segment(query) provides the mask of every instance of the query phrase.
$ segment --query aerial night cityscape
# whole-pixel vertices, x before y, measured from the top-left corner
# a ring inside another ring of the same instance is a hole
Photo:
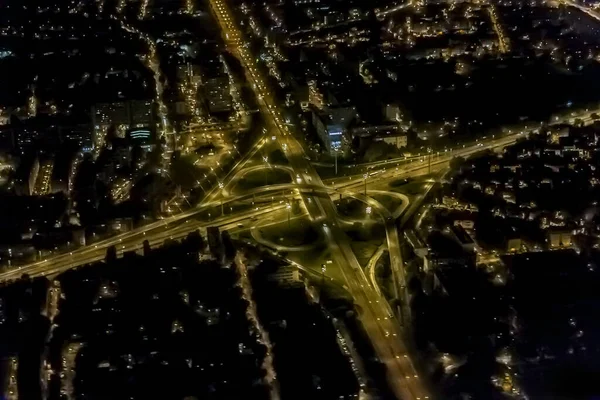
[[[600,310],[600,0],[0,0],[0,400],[263,400],[600,400]]]

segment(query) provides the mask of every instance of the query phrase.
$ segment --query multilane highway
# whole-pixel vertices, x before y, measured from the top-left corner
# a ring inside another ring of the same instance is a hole
[[[19,267],[0,274],[0,281],[16,279],[26,272],[31,276],[46,275],[60,272],[76,266],[94,262],[104,259],[107,247],[116,246],[119,252],[134,250],[140,246],[143,240],[158,242],[174,236],[179,232],[186,233],[198,228],[221,223],[240,223],[273,211],[272,207],[258,207],[251,210],[245,209],[233,213],[222,220],[205,221],[198,225],[195,218],[200,214],[223,204],[242,202],[256,197],[257,203],[264,202],[268,203],[268,199],[276,197],[279,202],[282,191],[287,198],[298,197],[300,192],[309,192],[317,190],[326,191],[333,196],[359,191],[364,185],[362,174],[352,177],[342,177],[327,181],[326,189],[316,185],[303,183],[280,184],[257,188],[240,195],[219,198],[219,190],[234,186],[238,178],[255,153],[258,152],[264,142],[260,141],[254,150],[241,159],[226,177],[227,183],[209,192],[205,201],[198,207],[173,216],[115,236],[73,250],[62,254],[50,255],[43,260]],[[402,177],[417,176],[428,172],[430,166],[426,163],[412,162],[397,171],[394,167],[379,170],[379,174],[369,178],[369,184],[378,184]],[[438,168],[447,164],[451,157],[445,156],[431,162],[431,168]],[[466,148],[458,154],[466,156],[480,148]],[[284,206],[276,202],[274,208]]]
[[[387,366],[388,382],[399,399],[429,399],[429,393],[419,377],[409,357],[397,324],[385,305],[385,300],[372,289],[343,232],[337,223],[336,210],[329,196],[317,196],[303,192],[302,197],[306,209],[313,222],[321,225],[330,248],[332,258],[343,275],[349,291],[360,310],[360,319],[381,361]],[[320,177],[308,161],[302,146],[294,137],[283,123],[275,101],[263,78],[256,67],[255,60],[243,42],[241,33],[233,21],[233,17],[226,3],[220,0],[211,0],[211,7],[220,25],[224,38],[228,42],[231,52],[239,58],[251,83],[259,102],[260,111],[264,116],[269,132],[273,134],[287,157],[299,183],[311,183],[318,187],[325,189]]]
[[[224,184],[220,184],[209,192],[204,202],[198,207],[173,216],[86,246],[61,254],[49,255],[44,260],[20,267],[0,274],[0,281],[16,279],[25,273],[35,276],[59,272],[75,266],[102,260],[108,247],[117,246],[120,252],[132,249],[127,245],[157,236],[155,240],[171,237],[170,232],[180,224],[196,216],[208,208],[217,206],[223,201],[227,203],[237,200],[243,200],[244,196],[222,199],[220,190]],[[383,182],[400,177],[414,176],[426,173],[431,169],[443,168],[453,156],[467,157],[471,154],[484,149],[500,148],[511,144],[524,133],[517,132],[498,139],[490,138],[468,147],[441,154],[429,163],[426,157],[416,157],[411,160],[397,159],[361,165],[366,168],[372,165],[378,168],[366,175],[369,185]],[[327,186],[332,190],[355,190],[364,184],[364,174],[337,178],[327,181]],[[249,163],[254,156],[269,138],[261,140],[253,150],[237,162],[223,179],[229,186]],[[281,191],[292,190],[296,187],[289,185],[274,185],[247,193],[246,197],[270,193],[279,199]],[[590,115],[595,111],[589,111],[577,116],[585,123],[594,122]],[[568,123],[574,116],[567,116],[553,119],[552,124]],[[310,185],[305,183],[296,188],[310,189]],[[188,232],[194,229],[192,225],[185,225]],[[241,220],[250,218],[250,216],[241,214]],[[229,218],[236,219],[238,215],[233,215]]]
[[[328,196],[319,195],[303,192],[301,195],[306,209],[313,222],[322,226],[331,251],[332,257],[343,275],[350,293],[361,310],[361,321],[380,359],[387,366],[388,380],[397,397],[404,399],[422,399],[429,398],[428,390],[419,378],[409,357],[395,321],[385,305],[385,300],[370,285],[354,254],[351,249],[345,235],[338,225],[335,207]],[[218,21],[231,53],[239,59],[245,70],[247,80],[251,83],[259,102],[259,110],[265,118],[268,130],[278,142],[290,162],[290,166],[296,174],[297,183],[308,183],[314,185],[316,192],[324,192],[323,182],[308,160],[301,144],[297,141],[284,123],[275,100],[257,66],[255,56],[250,53],[241,33],[234,22],[233,16],[226,3],[221,0],[211,0],[211,7]],[[513,143],[518,135],[514,135],[493,140],[491,146],[500,146]],[[397,278],[403,286],[403,264],[400,256],[395,256],[393,260],[397,267],[392,269],[402,271]],[[398,240],[396,230],[389,226],[391,240],[397,242],[391,248],[396,248]],[[466,150],[464,156],[482,149],[482,144],[478,148]],[[381,176],[394,175],[396,170],[380,172]],[[411,166],[407,170],[425,168]],[[365,185],[369,175],[365,173]],[[445,160],[437,162],[448,162],[450,155]]]
[[[220,187],[215,187],[208,195],[206,200],[198,207],[170,217],[89,245],[78,248],[63,254],[50,255],[44,260],[34,263],[0,274],[0,281],[18,278],[22,274],[41,275],[49,273],[50,269],[65,270],[65,264],[74,266],[102,260],[108,246],[119,246],[120,251],[126,243],[142,241],[160,232],[158,239],[170,237],[170,232],[180,224],[193,218],[210,207],[218,206],[221,202],[219,198]],[[467,156],[483,149],[507,146],[514,142],[522,133],[516,133],[501,139],[489,139],[485,142],[436,157],[431,163],[418,161],[406,162],[400,167],[396,167],[394,163],[405,160],[391,160],[386,167],[379,168],[375,171],[376,175],[367,177],[369,185],[381,183],[401,177],[415,176],[429,172],[429,168],[434,169],[445,167],[453,156]],[[279,199],[282,191],[298,189],[307,190],[315,190],[311,185],[304,183],[303,185],[285,184],[259,188],[247,193],[243,196],[237,196],[221,200],[227,203],[255,196],[271,194]],[[327,181],[330,190],[357,190],[363,185],[364,174],[337,178]],[[235,165],[225,178],[226,185],[231,185],[239,174],[264,143],[264,139],[248,154]],[[592,121],[589,115],[580,117],[587,123]],[[242,214],[239,218],[247,219],[252,216]],[[238,214],[228,217],[232,219],[238,218]],[[189,232],[193,229],[190,225],[186,225]],[[562,119],[556,123],[564,122]]]
[[[587,7],[574,1],[568,0],[558,0],[558,3],[564,4],[564,5],[573,7],[578,9],[594,19],[600,21],[600,13],[597,12],[589,7]]]
[[[223,199],[221,189],[226,185],[220,184],[211,192],[201,206],[178,215],[99,242],[0,274],[0,281],[18,279],[24,272],[34,276],[55,274],[84,264],[102,260],[109,246],[117,246],[119,251],[128,251],[141,249],[143,240],[148,240],[151,245],[158,245],[167,239],[183,237],[192,230],[214,225],[229,229],[252,218],[270,214],[286,206],[280,203],[240,211],[209,221],[198,221],[195,217],[200,213],[225,201],[239,201],[250,196],[274,194],[283,191],[303,200],[306,210],[313,221],[321,226],[330,245],[332,256],[344,276],[345,282],[361,311],[361,320],[380,358],[386,365],[390,384],[398,397],[404,399],[425,399],[429,397],[428,391],[419,379],[401,338],[398,324],[391,314],[384,299],[369,283],[337,222],[336,211],[330,197],[332,193],[349,193],[367,184],[381,183],[400,177],[415,176],[446,167],[453,156],[467,156],[483,149],[508,146],[513,143],[522,133],[510,134],[502,138],[485,140],[475,145],[437,156],[431,160],[405,162],[400,166],[383,166],[373,175],[358,175],[334,179],[325,185],[305,156],[302,146],[283,123],[275,103],[255,65],[254,60],[242,42],[240,33],[234,25],[225,4],[220,0],[211,0],[211,4],[232,51],[241,61],[260,101],[260,112],[265,115],[269,134],[273,135],[285,153],[295,174],[294,183],[257,189],[242,196],[234,196]],[[258,148],[240,161],[225,178],[224,182],[230,186],[235,176],[244,169]],[[397,231],[389,222],[385,227],[388,234],[388,245],[393,249],[398,247]],[[395,257],[394,268],[399,283],[403,285],[403,264],[400,257]],[[592,122],[589,115],[581,118],[586,122]]]
[[[161,244],[164,240],[181,238],[191,231],[213,225],[228,229],[234,228],[252,218],[269,215],[274,211],[285,208],[285,204],[278,203],[249,210],[245,209],[211,221],[199,221],[194,218],[201,212],[219,205],[221,201],[230,202],[240,201],[256,196],[278,195],[283,191],[293,197],[300,197],[301,193],[319,192],[319,203],[307,208],[314,220],[322,224],[337,261],[343,263],[339,268],[346,275],[346,283],[363,311],[363,322],[370,333],[375,347],[390,371],[390,380],[399,393],[410,390],[408,398],[417,398],[421,396],[414,395],[420,386],[409,360],[385,301],[368,283],[335,219],[335,210],[331,202],[322,200],[326,195],[347,194],[359,191],[365,183],[363,175],[337,178],[329,181],[326,189],[314,171],[311,175],[303,174],[303,182],[258,188],[243,195],[219,200],[219,187],[214,189],[200,208],[187,211],[172,218],[150,224],[138,229],[62,254],[0,274],[0,281],[17,279],[24,273],[34,276],[56,274],[78,266],[104,259],[108,246],[116,246],[119,252],[140,250],[143,240],[148,240],[152,246]],[[401,177],[417,176],[445,167],[453,156],[468,156],[483,149],[501,147],[512,144],[522,133],[517,133],[498,139],[493,139],[434,158],[431,163],[419,160],[405,163],[402,167],[391,166],[378,169],[376,175],[367,177],[369,184],[378,184]],[[239,161],[226,178],[229,185],[264,142],[260,142],[255,150]],[[305,203],[311,205],[317,197],[303,194]],[[388,244],[395,231],[391,226],[386,229]],[[402,266],[401,259],[397,258],[394,267],[400,269],[396,274],[400,277]],[[293,166],[297,171],[310,166],[306,164]],[[287,147],[298,150],[295,146],[288,141]],[[590,116],[581,118],[586,122],[591,122]],[[293,157],[289,158],[303,160],[303,157]],[[394,249],[398,244],[389,246]]]

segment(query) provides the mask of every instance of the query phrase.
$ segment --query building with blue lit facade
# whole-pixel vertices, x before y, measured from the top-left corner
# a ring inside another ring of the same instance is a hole
[[[149,150],[155,144],[153,129],[146,127],[141,127],[128,130],[126,136],[131,146],[138,145],[143,148]]]
[[[324,110],[321,112],[312,112],[312,122],[320,139],[323,143],[327,152],[331,155],[345,155],[349,149],[349,145],[348,132],[351,125],[355,120],[357,115],[355,107],[337,107]]]

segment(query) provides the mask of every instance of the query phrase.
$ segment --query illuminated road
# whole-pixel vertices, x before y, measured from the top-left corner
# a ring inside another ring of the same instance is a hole
[[[240,196],[226,197],[225,201],[240,201],[254,196],[269,195],[280,197],[276,192],[282,192],[286,195],[302,198],[305,207],[313,222],[321,226],[329,243],[333,259],[344,276],[345,282],[359,309],[361,320],[382,362],[386,363],[389,382],[399,399],[428,399],[428,392],[417,375],[404,346],[397,321],[392,316],[385,300],[372,286],[358,263],[338,222],[335,207],[330,199],[330,194],[340,193],[359,192],[365,183],[362,175],[338,178],[328,181],[326,186],[305,156],[302,146],[291,134],[283,123],[275,104],[245,47],[241,46],[241,39],[222,14],[227,13],[221,0],[212,0],[213,7],[221,7],[217,14],[228,41],[246,68],[249,80],[260,99],[261,112],[266,116],[267,126],[290,160],[290,166],[294,172],[294,183],[258,188]],[[24,272],[34,276],[56,274],[78,266],[104,259],[108,246],[117,246],[119,252],[140,250],[143,240],[148,240],[151,245],[159,245],[169,238],[178,239],[193,230],[213,225],[228,229],[236,229],[238,224],[245,224],[249,219],[271,215],[276,211],[284,208],[285,204],[278,203],[253,209],[247,209],[210,221],[199,221],[194,218],[202,211],[219,204],[222,200],[222,189],[227,185],[235,185],[235,177],[244,172],[248,162],[265,142],[261,141],[253,150],[239,161],[223,179],[221,184],[210,192],[202,206],[117,236],[75,250],[69,253],[51,256],[44,260],[0,274],[0,281],[18,279]],[[404,163],[400,166],[391,161],[371,165],[379,169],[368,175],[366,184],[372,185],[403,177],[420,175],[446,167],[454,155],[466,157],[481,150],[507,146],[515,142],[525,132],[519,132],[496,139],[488,139],[473,146],[433,156],[430,164],[427,156],[410,162],[395,160]],[[395,254],[393,263],[398,282],[403,285],[403,264],[400,256],[398,232],[386,213],[371,199],[364,198],[384,216],[391,256]],[[587,117],[577,116],[585,122],[591,122],[590,112]],[[565,122],[575,117],[557,119],[554,123]]]
[[[54,164],[52,161],[46,161],[41,163],[37,177],[35,183],[33,190],[33,195],[44,195],[50,192],[51,181],[51,177]]]
[[[375,254],[371,257],[365,269],[368,276],[375,291],[379,294],[381,294],[376,278],[376,269],[377,261],[379,260],[386,248],[385,244],[382,244],[378,249]]]
[[[314,223],[321,225],[330,247],[332,258],[344,277],[349,291],[360,311],[360,319],[380,359],[387,367],[388,382],[398,398],[407,399],[429,399],[429,392],[422,383],[408,355],[396,322],[386,307],[386,302],[370,285],[347,240],[344,233],[338,225],[336,219],[336,210],[329,196],[319,196],[302,193],[304,205]],[[269,132],[273,134],[287,157],[299,183],[308,183],[323,188],[323,182],[307,158],[301,145],[293,136],[284,124],[275,102],[254,62],[255,58],[242,43],[240,31],[233,23],[232,16],[225,3],[220,0],[211,0],[211,7],[221,27],[224,38],[228,43],[231,51],[240,59],[259,101],[260,111],[264,115]]]
[[[18,278],[23,273],[27,273],[33,276],[47,274],[54,270],[65,270],[69,268],[64,265],[75,266],[103,259],[107,248],[113,245],[119,246],[126,242],[140,242],[147,238],[145,235],[160,232],[159,238],[169,238],[172,230],[181,223],[196,216],[201,211],[220,204],[221,187],[216,187],[208,193],[206,199],[200,207],[186,211],[163,220],[154,222],[128,232],[75,249],[71,252],[47,256],[46,261],[36,262],[11,271],[0,274],[0,281]],[[417,176],[430,172],[428,163],[416,161],[400,167],[391,166],[379,169],[380,173],[367,179],[369,186],[402,177]],[[308,191],[319,189],[319,186],[304,183],[303,185],[285,184],[257,188],[243,195],[225,199],[226,202],[238,201],[262,195],[273,195],[280,199],[280,193],[287,190],[292,191]],[[364,183],[361,175],[351,177],[342,177],[327,181],[330,194],[336,190],[358,191],[363,187]],[[483,147],[473,146],[457,151],[451,155],[467,156],[483,149],[510,145],[521,134],[515,134],[505,138],[486,142]],[[265,141],[261,141],[253,150],[241,159],[228,173],[223,180],[230,185],[235,183],[234,177],[242,171],[248,162],[260,149]],[[446,166],[451,158],[449,154],[434,160],[431,164],[432,169],[442,168]],[[248,220],[251,216],[243,212],[238,215],[230,216],[231,219]],[[588,117],[583,117],[584,123],[592,120]],[[188,232],[196,228],[188,227]]]
[[[504,30],[498,18],[496,5],[490,2],[487,7],[493,29],[497,36],[500,51],[503,55],[510,51],[510,43],[508,37],[505,35]]]
[[[329,224],[325,231],[338,263],[348,263],[339,269],[345,274],[348,287],[362,311],[363,321],[381,358],[389,366],[390,380],[397,392],[410,391],[405,398],[417,398],[416,392],[421,386],[414,377],[414,370],[400,341],[396,322],[391,320],[386,301],[373,289],[363,273],[335,219],[335,209],[330,201],[325,202],[321,197],[309,196],[312,190],[331,194],[361,191],[365,181],[359,176],[337,178],[328,182],[326,190],[313,170],[312,175],[302,173],[302,184],[296,183],[261,187],[240,196],[225,199],[228,201],[238,201],[260,195],[278,195],[283,191],[297,197],[302,193],[313,218],[322,224]],[[285,204],[276,203],[253,211],[246,210],[212,221],[198,221],[193,218],[201,211],[220,203],[220,187],[215,187],[201,207],[187,211],[171,218],[149,224],[141,228],[77,249],[72,252],[48,257],[45,261],[38,262],[0,274],[0,281],[18,279],[24,272],[34,276],[56,274],[78,266],[104,259],[107,247],[115,244],[120,252],[138,250],[142,247],[142,241],[146,239],[153,245],[159,245],[167,238],[177,239],[196,229],[214,225],[220,226],[224,229],[235,229],[238,225],[258,216],[269,215],[273,211],[285,208]],[[393,165],[379,169],[377,174],[368,178],[369,186],[404,177],[421,175],[430,172],[429,163],[418,160],[399,167]],[[512,144],[523,133],[519,132],[500,139],[491,140],[434,158],[431,163],[431,171],[445,168],[453,156],[468,156],[483,149],[501,147]],[[246,164],[265,142],[260,142],[253,151],[240,160],[224,179],[229,185],[237,173],[243,172]],[[581,118],[585,122],[591,122],[590,116]],[[288,140],[288,149],[293,148]],[[297,164],[292,164],[293,168],[297,170]],[[304,163],[303,167],[309,167],[308,163]],[[289,156],[293,159],[305,159]]]
[[[407,8],[409,4],[407,3],[388,8],[380,10],[376,10],[376,16],[379,17],[384,17],[387,15],[403,9]]]
[[[168,239],[179,239],[184,237],[191,231],[212,226],[218,226],[224,229],[234,228],[238,225],[249,220],[284,208],[284,205],[278,203],[271,206],[261,207],[208,221],[201,221],[191,218],[186,221],[173,221],[170,226],[161,226],[151,229],[139,231],[132,235],[124,234],[81,248],[72,252],[56,256],[2,273],[0,273],[0,281],[4,282],[20,278],[22,274],[26,273],[33,277],[43,275],[43,276],[57,274],[78,266],[99,261],[105,259],[107,247],[115,245],[119,253],[140,250],[143,246],[143,241],[148,240],[151,246],[159,245]]]
[[[387,244],[390,259],[394,292],[394,298],[400,299],[402,304],[407,304],[408,300],[405,295],[406,279],[404,272],[404,266],[400,250],[400,242],[398,233],[392,213],[388,210],[380,203],[374,199],[368,196],[368,191],[367,196],[358,194],[357,198],[369,205],[373,209],[381,216],[386,234]],[[403,201],[402,211],[408,206],[409,201]]]
[[[583,12],[594,19],[600,21],[600,13],[597,12],[590,8],[570,0],[558,0],[559,3],[576,8]]]

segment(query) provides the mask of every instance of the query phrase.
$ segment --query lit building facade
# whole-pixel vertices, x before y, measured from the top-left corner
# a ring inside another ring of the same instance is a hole
[[[350,145],[348,138],[349,127],[354,121],[356,117],[356,109],[353,107],[339,107],[341,108],[328,109],[325,113],[312,112],[312,122],[320,139],[323,143],[328,153],[333,156],[342,155],[346,154],[349,149]]]

